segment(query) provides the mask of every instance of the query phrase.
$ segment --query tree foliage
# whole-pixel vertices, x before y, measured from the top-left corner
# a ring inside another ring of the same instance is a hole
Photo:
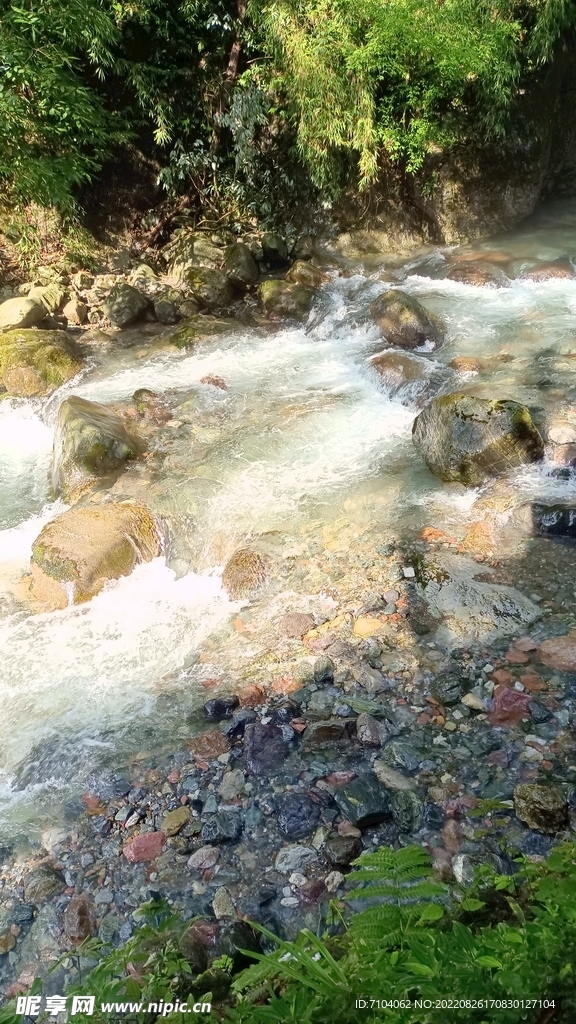
[[[250,197],[281,183],[279,176],[296,159],[316,187],[331,193],[353,177],[363,187],[376,179],[383,161],[399,164],[409,174],[421,169],[428,155],[471,138],[481,141],[503,134],[519,86],[552,57],[559,37],[572,31],[576,22],[574,0],[362,0],[248,0],[187,0],[0,0],[0,179],[5,203],[35,202],[72,209],[75,191],[122,142],[132,138],[152,152],[163,169],[160,181],[173,193],[210,188],[220,200],[223,185],[249,204]]]

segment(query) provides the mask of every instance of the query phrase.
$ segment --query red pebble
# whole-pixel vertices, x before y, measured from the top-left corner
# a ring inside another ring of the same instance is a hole
[[[490,677],[493,682],[500,685],[512,685],[514,681],[514,676],[507,670],[503,668],[499,668],[494,671]]]
[[[516,649],[512,648],[506,653],[506,659],[509,663],[514,664],[526,664],[529,662],[529,658],[528,654]]]
[[[516,724],[523,719],[529,717],[528,704],[531,699],[530,695],[505,686],[499,686],[495,692],[493,708],[488,715],[488,719],[493,726],[506,727]]]
[[[160,855],[163,849],[166,839],[164,832],[160,831],[155,831],[138,835],[124,844],[123,853],[127,860],[132,863],[151,861]]]

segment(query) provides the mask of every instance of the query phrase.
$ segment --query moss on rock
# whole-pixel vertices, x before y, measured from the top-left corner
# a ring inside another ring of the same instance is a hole
[[[81,364],[70,351],[65,333],[61,331],[46,331],[31,329],[19,329],[0,334],[0,383],[4,385],[8,396],[27,397],[46,394],[62,385],[76,375],[81,370]]]
[[[30,595],[44,609],[56,609],[90,600],[110,581],[130,574],[137,564],[150,561],[162,553],[162,539],[158,524],[146,506],[135,502],[120,502],[72,509],[47,524],[42,530],[32,547]]]
[[[542,437],[533,423],[528,409],[519,403],[509,400],[493,400],[457,393],[436,398],[417,416],[413,426],[413,440],[431,472],[446,482],[460,482],[469,486],[478,486],[485,480],[519,466],[539,460],[543,457],[544,447]]]
[[[60,407],[54,446],[52,468],[52,484],[55,494],[61,494],[68,500],[103,478],[113,480],[124,468],[127,461],[135,458],[139,452],[139,444],[126,430],[123,420],[105,406],[91,402],[77,396],[71,396],[64,401]]]

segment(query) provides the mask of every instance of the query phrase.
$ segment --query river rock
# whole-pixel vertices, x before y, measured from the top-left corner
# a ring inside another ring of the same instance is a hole
[[[394,822],[401,833],[410,834],[418,831],[422,825],[423,809],[423,804],[419,797],[415,792],[406,790],[397,790],[392,793],[391,800],[392,815]]]
[[[566,801],[562,793],[554,787],[527,783],[516,785],[514,792],[514,810],[517,817],[531,828],[550,834],[554,834],[568,827],[568,813]]]
[[[232,283],[222,271],[203,268],[193,268],[186,273],[185,280],[195,298],[204,309],[213,310],[229,306],[234,296]]]
[[[88,315],[88,306],[78,298],[73,297],[65,304],[62,311],[68,323],[74,325],[81,325],[85,323]]]
[[[330,865],[334,868],[348,867],[362,852],[362,844],[360,839],[354,836],[349,837],[333,836],[327,839],[322,851],[326,857]]]
[[[169,274],[179,280],[184,282],[191,270],[197,268],[220,269],[222,265],[224,256],[222,249],[204,234],[191,232],[179,232],[173,243],[169,246],[167,252]]]
[[[510,279],[498,268],[492,265],[472,262],[468,263],[464,262],[450,269],[447,274],[447,278],[462,283],[472,285],[476,287],[486,286],[499,287],[507,287],[510,283]]]
[[[6,389],[9,396],[20,397],[28,397],[47,394],[68,381],[80,371],[82,365],[73,355],[69,347],[66,334],[61,331],[31,330],[12,330],[6,333],[0,333],[0,382]]]
[[[288,261],[288,251],[286,243],[282,236],[274,232],[265,232],[261,239],[261,243],[263,255],[263,260],[270,269],[274,269],[282,267],[286,265]]]
[[[5,301],[0,304],[0,332],[22,329],[32,327],[44,318],[47,310],[39,299],[31,299],[27,297],[17,297]]]
[[[370,366],[392,387],[396,389],[409,382],[427,382],[429,378],[429,365],[425,357],[414,356],[406,352],[388,349],[377,353],[370,359]]]
[[[266,280],[259,286],[259,298],[260,304],[265,314],[272,319],[279,319],[288,318],[302,321],[306,319],[310,311],[314,294],[312,290],[301,285],[279,280]]]
[[[145,506],[134,502],[122,502],[72,509],[46,524],[32,546],[30,595],[45,607],[54,609],[91,600],[108,582],[130,574],[137,564],[150,561],[162,553],[162,542],[158,527],[152,515]]]
[[[431,694],[442,705],[450,705],[457,704],[461,700],[465,687],[459,676],[447,673],[442,673],[436,677],[431,686]]]
[[[300,638],[314,627],[314,619],[310,614],[294,612],[286,615],[280,620],[279,627],[282,634],[287,637],[292,638]]]
[[[213,698],[206,702],[204,706],[204,711],[208,717],[218,721],[231,718],[238,707],[239,702],[238,697],[234,696]]]
[[[522,465],[540,460],[544,451],[543,441],[526,407],[514,401],[481,399],[474,396],[456,393],[435,398],[415,419],[412,434],[414,442],[431,472],[445,481],[456,481],[471,486],[477,486],[487,479]]]
[[[345,724],[341,719],[336,718],[313,722],[308,724],[306,732],[306,745],[310,747],[321,748],[336,743],[349,740]]]
[[[534,526],[537,533],[552,536],[576,537],[576,505],[562,504],[547,505],[536,503],[531,506]]]
[[[288,838],[298,839],[303,838],[315,830],[320,814],[320,806],[312,797],[305,793],[295,791],[287,794],[281,800],[278,816],[278,825],[281,832]]]
[[[0,956],[8,953],[13,949],[16,944],[16,936],[8,929],[0,932]]]
[[[243,292],[255,284],[259,276],[258,266],[248,246],[241,243],[233,243],[226,248],[225,255],[225,267],[228,277],[234,286]]]
[[[145,312],[149,305],[149,299],[135,288],[123,281],[119,281],[113,287],[103,304],[103,310],[106,317],[117,327],[124,328],[135,322]]]
[[[38,907],[52,896],[61,894],[67,885],[61,873],[53,868],[48,864],[40,864],[29,872],[24,878],[24,889],[26,901]]]
[[[236,918],[236,908],[228,889],[221,885],[216,891],[212,904],[214,915],[217,920],[225,918]]]
[[[391,816],[391,806],[390,795],[373,772],[368,772],[347,783],[336,791],[334,798],[337,805],[344,818],[361,828],[380,823]]]
[[[318,856],[317,852],[313,848],[297,844],[282,848],[277,854],[274,865],[276,870],[282,874],[288,875],[295,871],[302,872],[304,867],[317,860]]]
[[[573,280],[575,276],[574,268],[570,262],[561,260],[556,262],[545,262],[530,269],[524,270],[519,276],[519,280],[531,280],[537,282],[546,281],[552,279],[566,279]]]
[[[66,293],[66,290],[60,281],[53,281],[48,284],[35,286],[28,293],[28,300],[40,303],[48,314],[56,312],[62,303]]]
[[[171,289],[164,292],[154,299],[153,307],[156,318],[159,322],[170,325],[175,324],[181,319],[182,315],[180,307],[185,300],[181,292]],[[196,308],[193,312],[197,312]]]
[[[190,809],[184,805],[173,810],[169,811],[162,822],[161,829],[167,837],[172,837],[178,834],[186,825],[190,819]]]
[[[64,913],[64,934],[68,948],[76,948],[87,938],[96,934],[97,928],[95,908],[87,893],[79,893],[72,897]]]
[[[419,348],[430,342],[436,348],[443,343],[444,333],[439,319],[427,311],[419,301],[402,291],[392,289],[377,297],[370,305],[370,313],[383,332],[389,344],[409,350]]]
[[[218,790],[219,795],[225,802],[233,800],[245,793],[245,780],[244,773],[239,769],[235,769],[224,774],[223,778]]]
[[[356,720],[356,728],[358,739],[364,746],[379,747],[383,746],[389,738],[389,733],[386,725],[367,713],[361,713]]]
[[[194,737],[189,742],[189,746],[194,755],[199,759],[208,760],[213,760],[217,758],[228,751],[230,746],[228,738],[220,731],[215,729],[211,730],[206,730]]]
[[[543,664],[553,669],[565,672],[576,672],[576,635],[570,634],[545,640],[541,645],[539,651],[539,657]]]
[[[103,405],[88,401],[78,396],[71,396],[63,401],[60,407],[55,437],[52,464],[52,487],[56,495],[63,495],[67,501],[74,492],[85,489],[103,478],[114,479],[124,468],[128,460],[135,458],[139,451],[139,444],[128,433],[121,418]]]
[[[309,263],[302,260],[295,262],[286,275],[286,280],[292,283],[302,285],[313,290],[317,290],[324,283],[328,280],[328,276],[325,272]]]
[[[217,847],[207,845],[200,848],[191,855],[187,863],[187,867],[192,870],[203,871],[214,867],[220,855],[220,852]]]
[[[129,278],[129,284],[140,292],[150,298],[156,296],[163,291],[165,287],[159,277],[151,266],[145,263],[141,263],[131,271]]]
[[[222,576],[222,583],[230,598],[236,600],[250,597],[265,581],[269,573],[270,565],[270,558],[250,548],[239,548],[231,557],[226,564]]]
[[[376,776],[385,788],[390,790],[407,791],[416,789],[416,782],[412,779],[395,770],[381,760],[376,760],[373,764],[373,769]]]
[[[248,724],[245,730],[245,737],[244,746],[247,766],[250,772],[255,775],[266,775],[279,771],[287,753],[286,744],[284,740],[281,727],[271,723],[264,724],[260,723]]]
[[[161,854],[165,846],[166,836],[161,830],[140,834],[132,838],[125,843],[122,851],[126,859],[131,863],[135,863],[146,862],[154,860]]]
[[[221,811],[210,817],[204,822],[201,833],[201,841],[205,844],[220,844],[230,842],[236,842],[240,837],[242,833],[244,825],[242,815],[239,811]]]

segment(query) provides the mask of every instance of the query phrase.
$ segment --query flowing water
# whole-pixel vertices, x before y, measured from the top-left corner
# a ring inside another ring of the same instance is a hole
[[[446,251],[419,260],[358,263],[322,287],[306,326],[272,329],[243,327],[215,338],[189,354],[133,332],[133,343],[93,359],[80,377],[47,400],[10,400],[0,404],[0,824],[5,835],[23,835],[60,818],[90,772],[123,765],[130,755],[190,734],[189,714],[206,699],[205,682],[211,673],[233,680],[265,650],[271,632],[253,628],[259,614],[268,626],[286,608],[325,610],[327,617],[337,606],[331,588],[343,576],[337,551],[356,552],[359,577],[370,563],[362,537],[381,544],[429,525],[461,534],[480,492],[442,484],[429,473],[410,443],[412,423],[423,403],[434,394],[469,388],[478,395],[516,399],[529,405],[542,420],[572,415],[576,410],[576,280],[512,281],[508,288],[478,287],[443,278],[447,260],[455,255]],[[101,403],[126,400],[141,386],[170,396],[173,416],[155,444],[156,471],[137,466],[112,488],[117,497],[138,496],[178,523],[177,537],[167,554],[109,586],[88,604],[32,616],[13,597],[13,587],[28,567],[31,544],[43,525],[67,507],[49,500],[48,478],[54,425],[59,403],[70,392]],[[369,302],[388,286],[391,277],[447,323],[447,341],[438,352],[419,352],[420,379],[404,382],[380,377],[370,366],[370,356],[386,347],[369,314]],[[576,259],[576,203],[563,203],[544,210],[515,233],[473,248],[505,255],[505,269],[536,260]],[[229,600],[220,582],[223,563],[240,543],[262,537],[282,567],[273,594],[252,608]],[[509,482],[517,502],[574,499],[574,486],[547,461],[515,473]],[[484,361],[480,373],[461,373],[449,365],[456,356],[472,356]],[[307,568],[311,554],[323,555],[323,573],[314,577]],[[225,379],[227,391],[199,382],[208,374]],[[246,636],[238,627],[238,613],[253,627]]]

